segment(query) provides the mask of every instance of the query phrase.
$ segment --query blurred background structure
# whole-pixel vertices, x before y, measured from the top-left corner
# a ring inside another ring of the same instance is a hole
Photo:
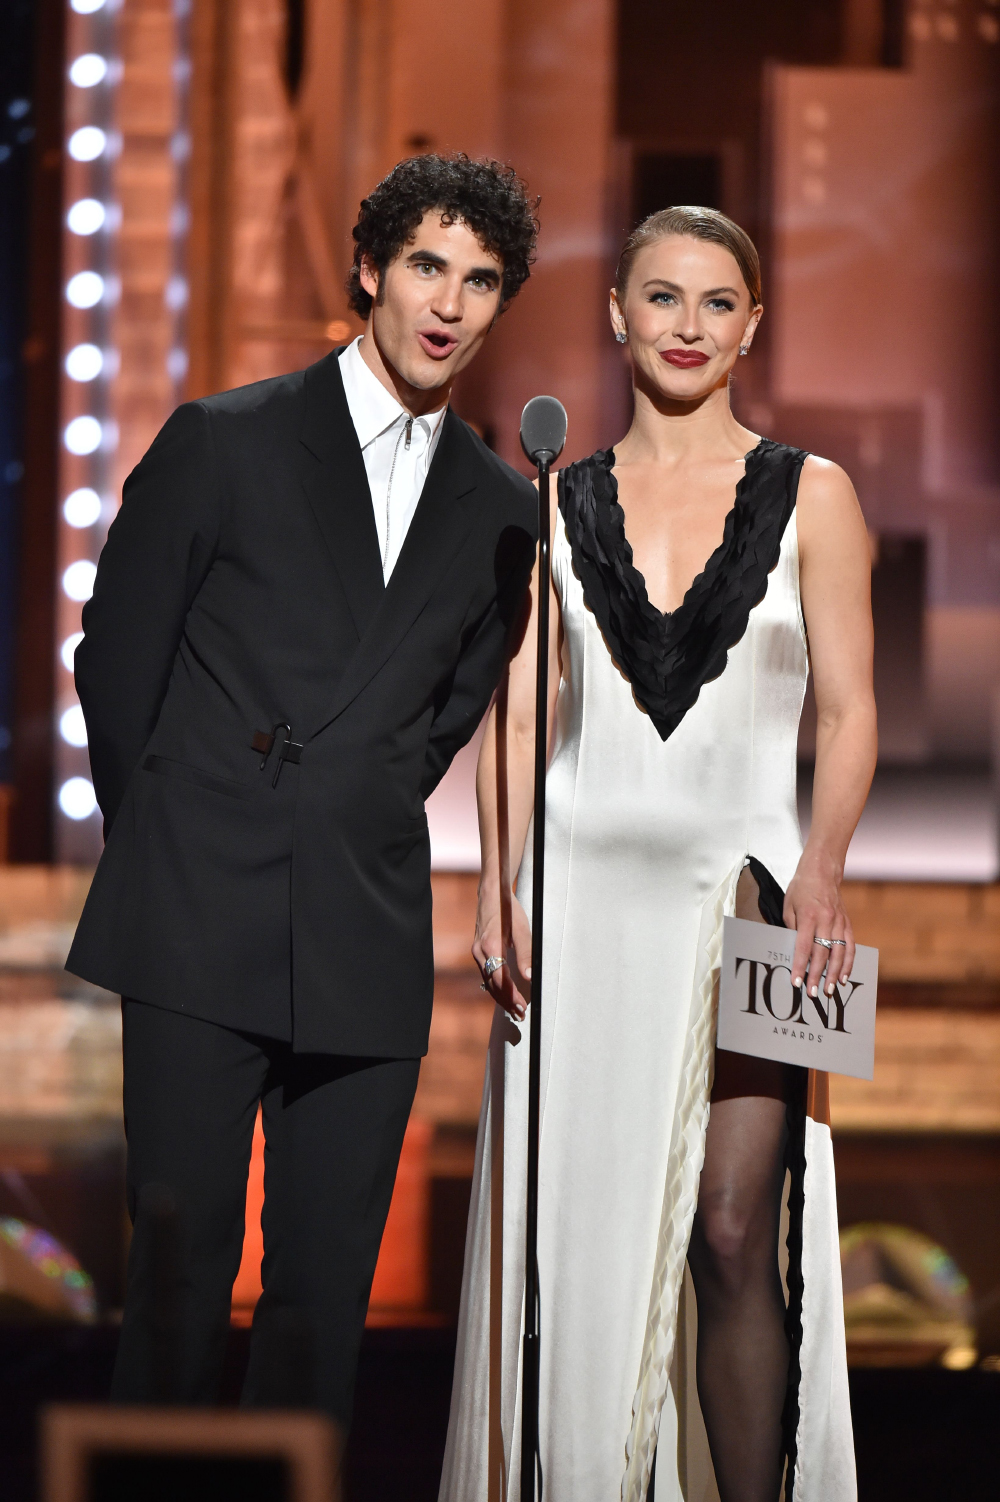
[[[717,205],[749,229],[763,253],[766,319],[732,391],[738,415],[754,430],[838,460],[855,481],[871,534],[881,750],[873,796],[848,857],[848,901],[859,937],[883,952],[875,1082],[833,1080],[833,1109],[864,1497],[988,1495],[953,1456],[975,1450],[976,1416],[1000,1383],[1000,427],[1000,4],[993,0],[488,0],[413,10],[396,0],[7,0],[0,21],[0,1263],[0,1321],[39,1315],[30,1253],[60,1269],[46,1317],[77,1321],[75,1337],[0,1334],[0,1388],[41,1393],[58,1367],[89,1395],[114,1341],[100,1322],[119,1307],[125,1245],[117,1003],[60,971],[101,840],[71,664],[97,560],[126,476],[178,401],[306,365],[360,331],[343,294],[358,200],[403,155],[456,148],[510,160],[542,200],[536,273],[461,386],[457,408],[510,463],[521,464],[516,432],[523,402],[546,390],[570,412],[569,460],[616,441],[628,423],[628,375],[604,311],[618,246],[638,219],[674,201]],[[405,1371],[438,1371],[444,1405],[488,1022],[468,955],[478,860],[471,746],[431,802],[439,983],[433,1031],[376,1284],[362,1393],[405,1392]],[[234,1299],[236,1350],[259,1286],[259,1160],[254,1160],[244,1262]],[[357,1495],[382,1495],[366,1445],[363,1402],[354,1459]],[[808,821],[815,710],[807,704],[800,747],[803,823]],[[949,1483],[933,1469],[951,1424]],[[17,1402],[0,1447],[17,1445]],[[411,1451],[409,1497],[424,1496]],[[864,1426],[869,1403],[882,1415],[878,1435]],[[423,1429],[441,1420],[424,1392]]]

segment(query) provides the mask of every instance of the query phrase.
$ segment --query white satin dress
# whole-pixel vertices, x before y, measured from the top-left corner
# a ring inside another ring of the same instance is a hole
[[[538,1250],[541,1347],[540,1440],[545,1502],[643,1502],[656,1450],[656,1502],[706,1502],[717,1494],[694,1382],[694,1295],[685,1264],[703,1157],[714,1040],[714,1001],[723,914],[733,912],[736,882],[749,854],[787,886],[801,850],[796,804],[796,736],[809,665],[800,603],[794,496],[803,455],[764,440],[751,455],[723,544],[689,594],[691,604],[708,578],[715,601],[688,630],[725,626],[712,652],[675,651],[654,707],[662,720],[679,719],[665,740],[615,660],[581,583],[603,562],[611,597],[598,612],[617,649],[629,622],[620,610],[621,564],[607,538],[624,527],[610,475],[613,455],[598,455],[564,474],[551,562],[566,644],[548,781]],[[523,1320],[528,1033],[496,1009],[474,1171],[454,1386],[440,1502],[516,1502],[520,1495],[520,1350]],[[799,1409],[789,1488],[796,1502],[853,1502],[855,1490],[829,1128],[806,1122]],[[605,488],[603,520],[575,553],[566,527],[566,483],[579,471]],[[531,908],[531,833],[516,890],[527,913]],[[772,510],[770,542],[755,535],[754,507]],[[688,709],[669,703],[674,680],[687,682]],[[774,513],[779,487],[785,486],[784,519]]]

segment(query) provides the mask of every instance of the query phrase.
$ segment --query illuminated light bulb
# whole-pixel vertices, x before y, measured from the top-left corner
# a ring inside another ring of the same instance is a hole
[[[98,493],[90,487],[82,487],[73,491],[65,500],[63,506],[63,515],[69,525],[78,529],[92,526],[100,519],[102,504]]]
[[[68,148],[70,156],[75,160],[81,162],[94,161],[104,153],[107,143],[107,137],[104,131],[95,126],[82,126],[69,137]]]
[[[88,741],[86,724],[81,706],[76,704],[66,710],[60,718],[59,724],[60,734],[67,744],[77,747],[83,747],[87,745]]]
[[[104,363],[103,354],[99,347],[90,343],[82,343],[69,350],[65,360],[65,369],[69,378],[77,382],[89,382],[101,374]]]
[[[80,821],[90,817],[97,807],[96,795],[92,784],[89,779],[82,777],[71,777],[60,787],[58,797],[59,806],[64,815],[73,820]]]
[[[98,200],[93,198],[85,198],[73,203],[67,214],[67,225],[71,232],[80,236],[90,235],[101,229],[105,223],[107,215],[105,206]]]
[[[64,445],[70,453],[80,456],[85,456],[93,453],[101,446],[102,430],[100,422],[94,416],[84,415],[74,419],[66,426],[63,436]]]
[[[66,288],[66,298],[71,305],[80,309],[88,309],[97,305],[105,294],[105,281],[99,274],[92,271],[81,271],[70,278]]]
[[[75,651],[84,638],[84,632],[75,632],[65,639],[60,649],[60,657],[63,665],[68,672],[72,673],[74,669]]]
[[[165,363],[168,375],[175,381],[183,380],[187,373],[189,361],[187,351],[181,347],[174,347],[167,354]]]
[[[67,567],[62,576],[62,584],[64,592],[69,599],[82,603],[90,599],[92,594],[97,570],[95,564],[89,560],[78,560]]]
[[[164,302],[168,309],[176,311],[184,307],[188,300],[188,284],[186,278],[179,274],[174,274],[167,281],[164,291]]]
[[[107,0],[70,0],[71,7],[77,14],[91,14],[103,8]]]
[[[108,71],[108,65],[105,58],[95,53],[88,53],[78,56],[69,67],[69,79],[76,87],[83,88],[93,87],[103,81]]]

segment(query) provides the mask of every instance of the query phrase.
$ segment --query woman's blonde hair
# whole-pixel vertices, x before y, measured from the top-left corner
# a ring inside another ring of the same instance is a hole
[[[750,295],[752,306],[761,302],[761,279],[759,257],[755,246],[744,230],[720,211],[702,206],[681,205],[667,208],[650,215],[631,232],[621,252],[615,276],[615,288],[619,301],[623,301],[634,260],[641,249],[667,236],[681,235],[716,244],[730,252],[736,261]]]

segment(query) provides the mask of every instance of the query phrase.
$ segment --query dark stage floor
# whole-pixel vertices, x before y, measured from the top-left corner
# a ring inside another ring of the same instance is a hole
[[[851,1380],[859,1470],[859,1502],[982,1502],[1000,1495],[1000,1451],[995,1442],[1000,1413],[1000,1372],[866,1369],[852,1371]],[[446,1429],[455,1335],[446,1329],[386,1329],[367,1330],[360,1365],[355,1424],[346,1465],[345,1502],[435,1502]],[[34,1434],[37,1412],[47,1401],[93,1401],[106,1395],[116,1337],[113,1326],[90,1329],[0,1327],[0,1496],[7,1502],[36,1502]],[[237,1392],[249,1332],[234,1329],[226,1380],[229,1395]]]

